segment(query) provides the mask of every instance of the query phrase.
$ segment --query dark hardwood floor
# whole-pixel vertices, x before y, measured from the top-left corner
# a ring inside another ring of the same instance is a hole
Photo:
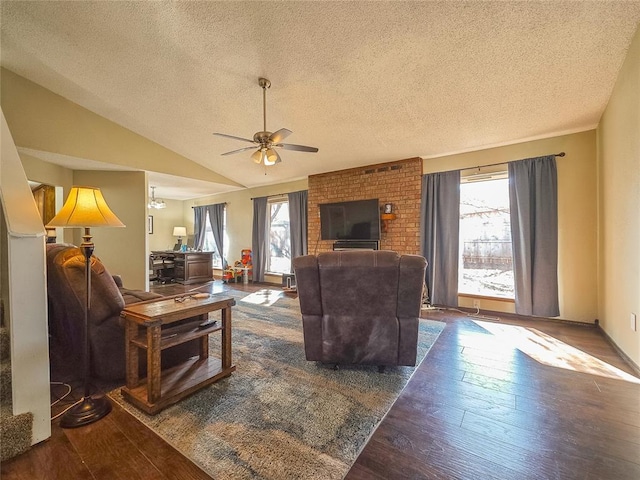
[[[640,381],[596,327],[549,321],[535,321],[504,317],[500,320],[475,319],[456,311],[430,312],[424,315],[447,323],[446,327],[395,404],[371,438],[347,476],[348,480],[457,478],[466,479],[640,479]],[[76,429],[61,429],[54,420],[52,437],[24,454],[1,465],[1,479],[201,479],[209,476],[122,409],[114,405],[114,411],[104,419],[92,425]],[[217,292],[231,287],[251,292],[266,286],[224,285],[218,281],[205,287]],[[198,287],[172,284],[153,288],[163,294],[181,293]]]
[[[446,321],[447,326],[389,413],[370,440],[347,476],[348,480],[394,478],[529,479],[640,479],[640,381],[596,327],[555,322],[510,319],[494,320],[473,319],[456,312],[429,313],[430,318]]]

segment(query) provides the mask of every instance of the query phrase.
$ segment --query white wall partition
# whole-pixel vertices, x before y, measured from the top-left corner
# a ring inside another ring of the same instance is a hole
[[[32,412],[34,417],[32,445],[51,436],[48,331],[47,314],[45,242],[45,231],[13,140],[3,113],[1,114],[0,137],[0,196],[3,220],[2,233],[2,297],[5,307],[5,322],[10,331],[11,345],[13,414]]]

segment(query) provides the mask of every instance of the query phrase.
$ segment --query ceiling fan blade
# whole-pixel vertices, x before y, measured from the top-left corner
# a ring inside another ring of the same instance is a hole
[[[213,134],[216,135],[220,136],[234,139],[251,143],[257,143],[253,140],[235,136],[221,133],[214,132]]]
[[[259,149],[251,155],[251,159],[256,163],[258,164],[262,163],[262,151],[263,150]]]
[[[224,156],[226,155],[229,155],[252,149],[257,148],[254,146],[248,146],[250,147],[245,147],[231,151],[220,154]]]
[[[314,147],[300,145],[292,144],[276,144],[278,145],[274,145],[274,146],[282,148],[286,150],[292,150],[304,152],[310,152],[314,153],[319,151],[318,148]]]
[[[285,128],[283,128],[275,132],[270,135],[269,140],[272,143],[279,143],[287,137],[293,133],[289,130]]]

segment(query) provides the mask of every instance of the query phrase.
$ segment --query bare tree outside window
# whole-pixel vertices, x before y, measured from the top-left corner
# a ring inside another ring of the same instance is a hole
[[[270,215],[269,244],[269,255],[266,270],[272,273],[290,273],[291,269],[289,210],[288,201],[274,201],[269,202]]]
[[[513,261],[511,245],[509,198],[507,178],[460,183],[460,256],[459,293],[501,298],[514,298]]]

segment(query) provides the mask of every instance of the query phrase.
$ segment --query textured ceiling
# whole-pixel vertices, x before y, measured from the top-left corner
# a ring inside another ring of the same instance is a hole
[[[429,157],[595,128],[606,105],[628,47],[640,21],[640,1],[538,2],[53,2],[2,1],[1,65],[226,177],[249,187],[303,178],[307,175],[417,156]],[[248,144],[211,135],[216,131],[249,138],[262,128],[262,92],[256,81],[262,75],[273,82],[267,93],[267,129],[273,131],[285,127],[295,132],[285,141],[318,147],[319,154],[281,151],[283,162],[267,170],[250,162],[251,151],[223,157],[219,154]]]

